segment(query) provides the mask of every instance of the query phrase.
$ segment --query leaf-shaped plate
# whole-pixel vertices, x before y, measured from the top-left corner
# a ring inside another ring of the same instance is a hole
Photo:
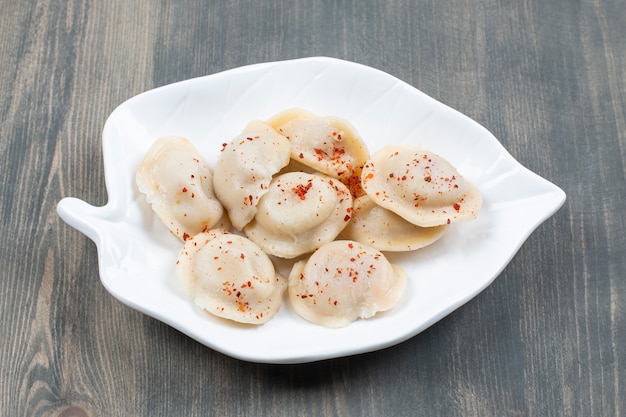
[[[414,336],[468,301],[492,282],[509,262],[532,231],[561,207],[565,199],[563,190],[520,165],[484,127],[393,76],[360,64],[324,57],[301,59],[252,65],[169,85],[143,93],[121,104],[110,116],[105,125],[102,139],[108,200],[104,207],[95,207],[75,198],[64,198],[57,206],[62,219],[94,241],[97,246],[101,281],[108,291],[120,301],[177,329],[209,347],[236,358],[263,363],[300,363],[372,351],[393,345]],[[428,148],[444,157],[479,188],[484,198],[483,208],[476,220],[452,225],[443,238],[431,246],[414,252],[389,255],[389,259],[404,268],[409,278],[406,295],[394,309],[340,329],[330,329],[309,323],[295,314],[286,299],[278,315],[268,323],[256,327],[239,325],[212,316],[196,307],[175,276],[175,263],[182,244],[166,230],[149,208],[134,182],[135,172],[146,151],[157,138],[166,135],[180,135],[191,140],[212,166],[216,162],[220,147],[238,134],[250,120],[267,118],[290,107],[304,108],[316,114],[342,117],[353,124],[373,152],[390,143],[412,143]]]

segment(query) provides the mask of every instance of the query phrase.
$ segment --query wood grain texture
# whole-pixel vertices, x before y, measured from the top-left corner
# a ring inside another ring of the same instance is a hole
[[[0,0],[0,170],[3,180],[0,185],[0,416],[7,416],[429,416],[620,416],[626,414],[626,214],[626,8],[621,0],[486,1],[450,0],[329,1],[146,1]],[[115,301],[99,283],[95,244],[60,221],[54,209],[61,197],[75,196],[97,206],[107,203],[100,139],[105,119],[119,103],[147,89],[248,64],[322,54],[359,62],[389,72],[485,125],[521,163],[563,188],[569,196],[564,207],[536,230],[496,281],[476,298],[428,330],[402,344],[378,352],[305,365],[275,366],[244,363],[216,353],[174,330]]]

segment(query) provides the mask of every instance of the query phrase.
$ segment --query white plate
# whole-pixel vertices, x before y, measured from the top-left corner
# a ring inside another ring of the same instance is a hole
[[[58,212],[63,220],[93,240],[97,244],[101,282],[120,301],[181,331],[205,345],[230,356],[249,361],[269,363],[300,363],[372,351],[393,345],[414,336],[471,299],[494,280],[537,226],[558,210],[566,198],[561,189],[520,165],[487,130],[472,120],[386,73],[359,64],[323,57],[317,57],[247,66],[158,88],[139,95],[120,105],[109,117],[102,132],[106,182],[109,200],[104,207],[95,207],[75,198],[64,198],[58,205]],[[147,149],[156,138],[167,135],[182,135],[194,142],[210,164],[215,163],[221,144],[230,140],[252,119],[265,119],[289,107],[302,107],[320,115],[333,115],[347,119],[357,128],[372,152],[389,143],[413,143],[430,149],[446,158],[465,176],[475,183],[483,194],[484,205],[477,220],[452,225],[446,235],[433,246],[415,252],[389,255],[389,259],[403,267],[409,278],[406,295],[394,309],[371,319],[358,321],[345,328],[329,329],[306,322],[292,311],[286,298],[278,316],[259,327],[236,325],[199,310],[180,286],[175,275],[175,263],[181,245],[156,218],[136,188],[134,181],[135,172]]]

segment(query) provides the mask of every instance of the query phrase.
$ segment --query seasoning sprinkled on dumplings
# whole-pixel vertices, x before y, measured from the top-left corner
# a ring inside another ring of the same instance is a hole
[[[267,121],[253,120],[234,138],[218,147],[219,153],[213,172],[189,140],[178,137],[161,138],[149,149],[136,174],[137,185],[156,214],[175,236],[184,242],[176,263],[176,272],[196,304],[213,315],[240,323],[263,324],[276,317],[286,292],[294,312],[309,322],[331,328],[344,327],[357,320],[370,318],[397,305],[406,289],[407,277],[401,268],[390,263],[382,252],[413,251],[435,243],[448,229],[450,223],[470,220],[476,217],[482,205],[482,197],[478,189],[445,159],[429,150],[409,145],[386,146],[372,155],[354,127],[344,120],[333,116],[321,117],[301,109],[293,108],[277,114]],[[288,281],[277,272],[273,263],[278,257],[282,268],[291,265]]]

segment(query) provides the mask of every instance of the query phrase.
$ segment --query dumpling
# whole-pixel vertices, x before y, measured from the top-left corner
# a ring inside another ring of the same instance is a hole
[[[371,246],[382,251],[409,251],[426,247],[439,239],[447,229],[447,225],[428,227],[423,227],[412,224],[394,213],[376,204],[369,196],[365,195],[354,200],[353,207],[352,219],[346,228],[341,232],[340,237],[346,239],[355,240]]]
[[[350,188],[354,195],[361,195],[360,184],[360,173],[363,165],[369,157],[369,152],[366,145],[360,137],[357,131],[346,121],[337,117],[321,117],[301,109],[290,109],[274,116],[267,122],[277,131],[288,138],[291,143],[291,158],[313,168],[322,173],[340,180]]]
[[[390,263],[383,254],[374,248],[355,241],[345,240],[338,240],[321,247],[307,259],[295,263],[290,274],[288,291],[290,302],[297,314],[309,321],[321,325],[334,328],[343,327],[360,318],[369,318],[379,312],[388,310],[395,306],[401,297],[406,286],[406,276],[402,269]]]
[[[397,214],[413,224],[424,227],[436,226],[453,222],[469,220],[476,217],[482,205],[482,197],[478,189],[469,181],[461,176],[457,170],[443,158],[428,150],[413,146],[405,145],[401,146],[387,146],[376,152],[364,166],[362,173],[362,186],[368,196],[381,206]]]
[[[269,184],[273,176],[290,162],[290,142],[283,136],[279,134],[269,125],[260,121],[254,121],[247,125],[243,132],[222,148],[219,158],[214,168],[213,185],[215,193],[226,209],[232,224],[238,230],[242,230],[244,226],[250,222],[256,213],[259,199],[267,192]]]
[[[217,230],[198,234],[186,241],[177,261],[177,274],[187,287],[196,304],[214,315],[241,323],[262,324],[274,317],[280,309],[284,292],[287,286],[286,279],[277,274],[269,257],[254,243],[242,236]]]
[[[170,136],[157,139],[149,149],[140,165],[136,174],[136,181],[139,191],[145,194],[147,201],[160,219],[169,229],[173,234],[183,241],[196,234],[212,227],[221,219],[224,212],[221,204],[214,196],[212,182],[212,174],[208,165],[191,142],[183,137]]]
[[[292,258],[314,250],[322,245],[331,241],[341,232],[350,220],[352,208],[352,197],[346,186],[337,180],[326,176],[310,174],[302,172],[289,172],[275,177],[270,184],[269,191],[260,199],[255,219],[243,229],[247,237],[259,245],[266,253],[283,258]]]

